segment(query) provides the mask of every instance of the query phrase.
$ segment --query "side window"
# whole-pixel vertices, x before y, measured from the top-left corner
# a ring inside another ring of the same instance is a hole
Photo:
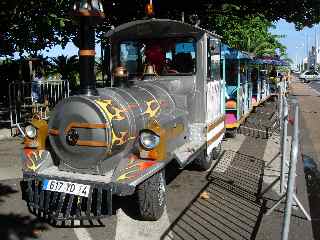
[[[219,80],[221,79],[220,72],[220,42],[218,39],[210,38],[208,40],[208,78],[213,81],[214,80]]]
[[[173,57],[174,64],[177,71],[181,73],[195,73],[196,69],[195,70],[196,60],[195,43],[194,41],[188,42],[189,41],[185,41],[181,42],[177,42],[175,46],[175,54]]]
[[[136,73],[138,69],[138,60],[139,56],[137,44],[133,42],[125,42],[120,44],[120,63],[124,65],[130,73]]]
[[[245,63],[243,62],[241,62],[240,67],[240,79],[241,83],[245,83],[247,80],[247,67]]]

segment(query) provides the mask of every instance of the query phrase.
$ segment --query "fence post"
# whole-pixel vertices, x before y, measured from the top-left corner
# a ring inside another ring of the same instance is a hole
[[[292,146],[290,156],[291,160],[289,172],[287,191],[286,198],[286,203],[284,215],[284,219],[282,229],[282,240],[288,240],[290,224],[291,217],[292,211],[292,207],[294,198],[294,194],[296,167],[297,162],[298,158],[299,146],[299,107],[297,103],[295,103],[294,108],[294,124]]]
[[[281,134],[281,151],[280,149],[281,155],[281,164],[280,183],[280,194],[283,194],[285,191],[285,170],[287,159],[287,138],[288,132],[287,134],[288,124],[288,105],[287,101],[285,97],[281,97],[283,98],[282,104],[283,103],[281,119],[281,124],[279,125],[282,125]]]

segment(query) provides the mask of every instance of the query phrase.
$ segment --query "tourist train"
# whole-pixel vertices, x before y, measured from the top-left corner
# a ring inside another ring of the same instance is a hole
[[[208,170],[221,151],[221,143],[227,131],[234,135],[253,109],[275,93],[270,91],[270,83],[268,77],[269,63],[255,58],[248,53],[231,48],[221,42],[221,37],[200,27],[173,20],[151,19],[130,22],[119,26],[106,33],[109,44],[105,55],[111,81],[110,86],[96,89],[91,61],[94,56],[94,49],[86,49],[91,44],[84,44],[80,47],[81,79],[81,89],[80,94],[61,100],[50,114],[49,121],[33,118],[30,125],[25,128],[25,146],[23,152],[23,179],[21,183],[23,197],[31,211],[39,216],[59,221],[81,219],[79,220],[102,218],[113,214],[115,197],[130,196],[128,205],[137,210],[140,220],[156,220],[160,218],[166,205],[166,192],[165,169],[172,166],[173,161],[181,168],[193,163],[199,170]]]

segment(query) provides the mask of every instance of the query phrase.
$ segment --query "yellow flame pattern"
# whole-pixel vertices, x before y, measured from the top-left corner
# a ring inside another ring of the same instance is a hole
[[[122,145],[127,142],[127,132],[120,132],[120,136],[117,136],[115,133],[113,127],[112,129],[112,145],[115,145],[113,144],[120,146],[118,145]],[[119,143],[116,143],[117,142]]]
[[[106,114],[108,118],[110,121],[113,120],[120,121],[125,119],[126,118],[124,113],[127,111],[123,109],[121,109],[113,105],[112,100],[96,100],[96,102],[103,110]],[[113,114],[109,109],[111,108],[114,112]]]
[[[153,100],[148,101],[146,102],[147,106],[147,108],[144,113],[145,114],[149,114],[149,117],[152,118],[156,116],[160,110],[160,106],[158,102],[157,101],[153,99]],[[153,109],[151,108],[153,107],[151,107],[154,102],[157,106]]]
[[[135,169],[127,172],[126,172],[118,177],[117,180],[117,181],[121,181],[131,179],[138,175],[137,170]]]
[[[30,150],[27,153],[26,151],[26,155],[28,159],[31,164],[26,163],[26,167],[32,171],[35,172],[38,170],[41,165],[42,162],[41,155],[43,151],[42,150],[38,151],[34,151]]]

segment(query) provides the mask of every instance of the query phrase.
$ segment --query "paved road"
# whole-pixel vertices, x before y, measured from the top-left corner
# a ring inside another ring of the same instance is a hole
[[[317,81],[309,83],[309,86],[318,91],[319,93],[320,91],[320,81]]]
[[[263,240],[280,239],[281,213],[277,212],[267,217],[263,216],[262,206],[257,201],[248,200],[248,192],[242,191],[243,187],[250,187],[261,183],[261,174],[256,173],[245,166],[252,166],[254,162],[261,163],[261,159],[268,162],[277,155],[279,144],[277,139],[262,140],[237,134],[237,137],[223,142],[223,150],[231,150],[230,155],[237,151],[244,154],[239,155],[238,161],[234,161],[234,158],[228,158],[225,165],[220,168],[226,170],[229,164],[235,164],[233,171],[237,179],[228,178],[228,184],[220,188],[218,184],[211,184],[207,179],[208,172],[199,172],[189,167],[181,172],[177,171],[173,173],[173,177],[167,188],[168,195],[166,211],[160,220],[155,222],[146,222],[133,220],[120,208],[115,216],[102,220],[100,225],[95,221],[95,227],[83,228],[79,227],[71,228],[55,228],[47,224],[37,221],[28,211],[20,196],[19,181],[21,176],[19,155],[23,144],[18,140],[0,141],[0,239],[8,239],[12,240],[21,239],[31,239],[56,240],[60,239],[73,240],[125,240],[186,239],[210,239],[231,240],[244,239],[252,239]],[[294,218],[292,222],[292,240],[299,239],[310,239],[310,229],[302,218]],[[198,197],[204,188],[209,195],[209,200],[205,201]],[[253,183],[245,177],[257,177]],[[265,176],[264,185],[272,181]],[[276,171],[270,173],[269,178],[275,175]],[[234,182],[238,187],[232,186]],[[245,160],[250,165],[245,165]],[[248,158],[247,155],[254,156]],[[234,189],[229,189],[230,185]],[[269,201],[271,205],[274,201]]]
[[[168,185],[168,206],[164,214],[160,220],[156,222],[146,222],[136,221],[127,216],[120,208],[116,215],[102,220],[102,225],[95,223],[96,227],[86,228],[54,228],[46,224],[38,222],[28,211],[21,197],[19,186],[20,170],[20,162],[19,157],[22,146],[21,141],[15,139],[6,141],[0,141],[0,221],[0,236],[10,235],[13,240],[20,239],[14,237],[16,233],[23,239],[32,239],[37,236],[41,239],[50,240],[64,239],[81,240],[99,239],[111,240],[115,239],[119,240],[126,239],[138,240],[145,239],[159,239],[169,227],[172,222],[180,215],[189,204],[199,193],[207,183],[206,176],[209,172],[201,172],[188,168],[181,172],[177,171],[173,173],[174,178]],[[225,148],[239,149],[245,138],[244,136],[239,136],[231,141],[224,142]]]

